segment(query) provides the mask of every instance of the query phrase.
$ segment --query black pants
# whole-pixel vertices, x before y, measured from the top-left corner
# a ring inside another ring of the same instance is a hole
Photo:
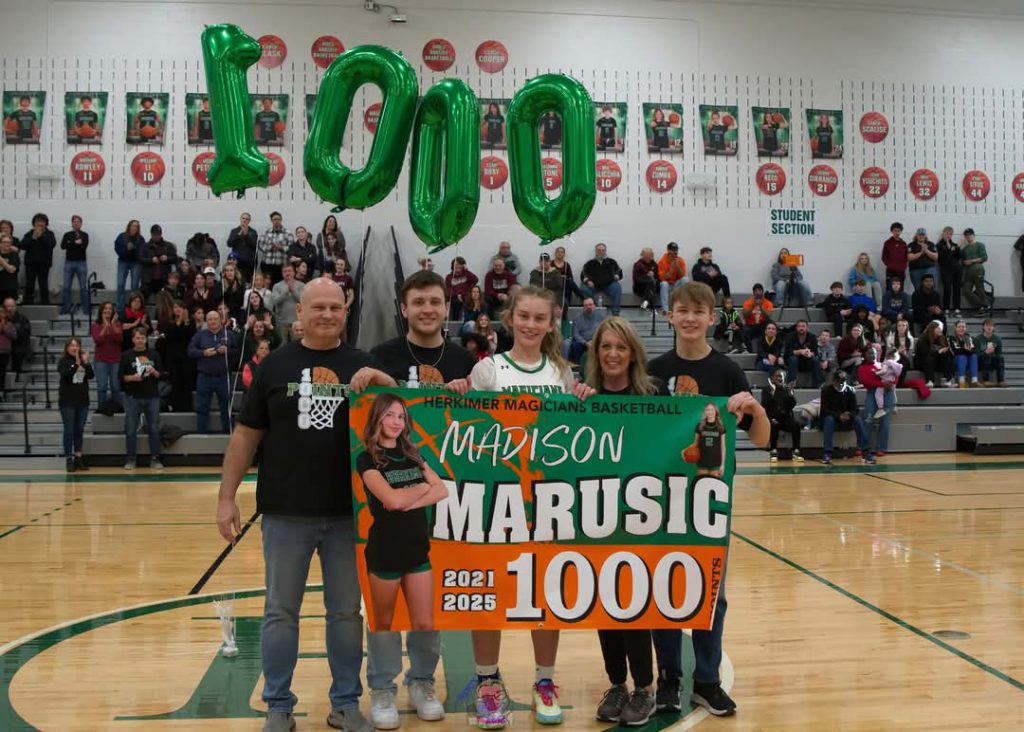
[[[782,420],[770,419],[770,436],[769,449],[775,451],[777,447],[779,434],[781,430],[787,431],[791,436],[793,450],[800,450],[801,428],[795,421],[792,416],[789,416]]]
[[[37,281],[40,291],[40,304],[50,304],[49,281],[49,273],[51,266],[47,264],[25,264],[26,275],[25,296],[24,301],[30,304],[35,301],[35,291]]]
[[[0,353],[0,395],[6,392],[6,376],[10,359],[10,353]]]
[[[721,291],[724,297],[731,297],[730,287],[728,278],[724,275],[720,275],[713,277],[705,277],[698,280],[708,285],[714,293]]]
[[[943,310],[956,309],[960,309],[962,300],[962,268],[947,268],[940,268],[940,275],[942,283],[942,304]]]
[[[634,294],[647,301],[653,307],[658,303],[659,297],[659,285],[657,279],[653,277],[647,277],[633,282],[633,290]]]
[[[627,680],[627,665],[636,688],[647,688],[653,683],[653,657],[651,632],[647,630],[599,630],[598,633],[607,676],[613,685],[625,684]]]
[[[948,354],[941,354],[923,353],[919,351],[916,355],[916,364],[917,368],[925,373],[926,381],[935,383],[937,374],[941,371],[941,375],[947,379],[951,378],[953,371],[952,358]]]

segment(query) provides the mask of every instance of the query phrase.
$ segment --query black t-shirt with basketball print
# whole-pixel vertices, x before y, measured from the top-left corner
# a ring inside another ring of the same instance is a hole
[[[87,125],[95,129],[98,125],[98,114],[92,110],[78,110],[74,116],[75,127],[79,127]]]
[[[146,126],[150,126],[155,128],[159,127],[160,120],[159,115],[154,109],[138,111],[137,118],[138,128],[140,129]]]
[[[715,150],[726,150],[725,137],[728,130],[728,126],[721,124],[710,126],[708,131],[709,147]]]
[[[599,134],[599,144],[604,147],[613,147],[615,144],[615,135],[617,127],[617,123],[615,119],[611,117],[606,118],[602,117],[596,123]]]
[[[350,516],[352,512],[351,462],[348,399],[348,385],[353,375],[363,367],[380,368],[379,362],[369,354],[343,343],[332,350],[313,350],[293,341],[275,350],[262,361],[252,385],[245,396],[239,419],[241,425],[264,431],[257,487],[257,510],[263,514],[326,517]]]
[[[819,126],[815,129],[818,142],[818,152],[821,154],[832,154],[833,129],[831,125],[826,126]]]
[[[765,125],[761,127],[762,135],[762,145],[763,149],[775,152],[778,148],[778,132],[779,124],[774,124]]]
[[[383,365],[383,370],[398,382],[400,387],[417,388],[441,388],[450,381],[467,378],[476,363],[476,358],[462,346],[449,341],[442,346],[431,348],[424,348],[409,342],[405,336],[400,336],[380,344],[372,349],[371,354]]]
[[[427,562],[429,553],[429,533],[426,508],[390,511],[367,489],[367,500],[373,522],[369,530],[366,548],[367,567],[373,572],[405,572]],[[356,460],[356,470],[365,481],[365,474],[372,470],[379,471],[387,483],[394,489],[408,488],[426,482],[421,466],[411,459],[395,450],[385,452],[383,465],[377,465],[369,453],[364,451]]]
[[[555,116],[546,116],[542,118],[541,125],[541,144],[548,147],[561,145],[562,141],[562,121],[557,115]]]
[[[259,135],[260,141],[265,143],[275,141],[279,138],[276,129],[276,124],[280,120],[280,116],[277,112],[271,111],[260,111],[255,116],[255,122],[259,129]]]
[[[743,391],[750,391],[749,383],[743,370],[732,360],[723,354],[713,350],[704,358],[696,360],[682,359],[673,349],[649,362],[648,373],[657,378],[665,384],[669,394],[676,396],[697,396],[728,397]],[[739,429],[747,430],[752,426],[753,418],[746,414],[738,423]]]
[[[717,470],[723,466],[723,452],[724,429],[711,425],[706,425],[703,421],[696,426],[695,431],[699,456],[696,466],[703,469]]]
[[[505,121],[504,115],[489,113],[484,115],[484,121],[486,124],[486,129],[485,142],[489,144],[500,144],[502,141],[502,135],[501,128]]]
[[[18,109],[9,117],[17,122],[18,128],[17,137],[20,139],[33,139],[33,127],[37,120],[37,116],[35,112],[31,110],[24,110]]]

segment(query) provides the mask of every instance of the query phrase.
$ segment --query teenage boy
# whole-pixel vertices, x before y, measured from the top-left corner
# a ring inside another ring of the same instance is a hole
[[[886,268],[886,283],[895,278],[900,280],[901,284],[905,284],[906,271],[909,263],[908,258],[908,248],[901,236],[904,226],[898,222],[894,222],[890,228],[891,237],[883,244],[881,259]]]
[[[769,441],[770,424],[764,409],[750,392],[749,384],[742,369],[729,357],[713,350],[707,342],[706,334],[715,319],[715,295],[704,283],[690,282],[681,285],[672,292],[667,316],[676,334],[676,348],[649,362],[649,373],[662,381],[670,393],[689,394],[694,384],[700,395],[729,397],[727,408],[737,416],[739,428],[747,431],[750,441],[757,447],[765,447]],[[712,630],[693,630],[693,646],[696,660],[692,701],[707,708],[714,715],[722,716],[734,714],[737,706],[721,687],[719,672],[722,654],[722,640],[727,604],[723,577],[717,601]],[[679,694],[681,672],[681,630],[655,630],[653,634],[659,672],[656,698],[659,710],[677,711],[681,708]]]
[[[893,280],[883,295],[881,311],[882,315],[894,323],[900,319],[908,319],[910,312],[910,305],[909,298],[902,288],[902,283],[898,280]]]
[[[978,309],[978,315],[988,313],[988,301],[983,286],[985,274],[985,269],[984,265],[988,258],[985,245],[975,239],[975,233],[973,228],[966,228],[964,232],[964,245],[961,250],[963,270],[963,282],[962,295],[973,307]]]
[[[700,257],[692,268],[692,279],[707,284],[716,295],[720,290],[725,298],[731,295],[728,278],[722,273],[720,267],[712,261],[713,248],[705,246],[700,249]]]
[[[849,298],[849,302],[854,309],[862,305],[871,313],[877,313],[878,305],[871,296],[865,292],[866,284],[866,280],[859,279],[855,282],[853,291]]]
[[[836,281],[830,285],[830,295],[826,296],[819,306],[825,311],[826,316],[833,326],[833,331],[840,339],[844,331],[844,324],[847,318],[852,314],[853,310],[850,300],[843,293],[842,282]]]
[[[918,327],[921,333],[932,320],[937,320],[945,326],[945,318],[941,305],[941,298],[939,294],[934,288],[934,277],[927,273],[922,280],[920,290],[914,292],[912,296],[912,308],[914,322]]]
[[[835,345],[831,343],[831,331],[827,328],[823,328],[819,333],[817,343],[817,357],[820,370],[824,381],[836,367],[837,354]]]

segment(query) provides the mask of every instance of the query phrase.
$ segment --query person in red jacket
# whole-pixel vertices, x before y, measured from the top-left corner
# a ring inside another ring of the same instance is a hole
[[[867,462],[873,462],[873,458],[883,456],[887,453],[891,415],[895,403],[895,385],[882,380],[875,367],[877,353],[874,345],[870,345],[863,350],[863,363],[857,370],[858,380],[867,390],[861,418],[867,432],[866,447],[863,452]],[[876,392],[879,388],[885,391],[883,397],[886,414],[876,421],[873,417],[877,409]],[[871,455],[871,460],[866,459]]]
[[[500,311],[504,309],[510,296],[518,286],[516,276],[505,269],[505,261],[500,257],[495,257],[492,261],[492,268],[485,276],[484,287],[485,300],[488,306],[490,318],[494,319]]]
[[[457,256],[452,260],[450,273],[445,277],[445,288],[448,293],[450,308],[449,319],[459,321],[462,317],[462,306],[464,301],[468,296],[473,287],[478,284],[478,277],[468,269],[466,261],[462,256]]]
[[[119,367],[122,352],[123,328],[117,315],[114,303],[106,302],[100,306],[95,322],[91,324],[91,334],[95,350],[93,361],[94,371],[96,378],[97,402],[97,410],[103,409],[110,399],[118,409],[122,404],[121,383]]]
[[[886,268],[886,288],[893,279],[898,279],[905,287],[905,277],[908,264],[908,247],[901,237],[903,226],[900,222],[894,222],[890,228],[891,236],[883,245],[881,258]]]
[[[242,375],[243,388],[247,391],[250,387],[255,376],[257,368],[261,362],[270,352],[270,340],[265,338],[259,340],[256,351],[251,359],[243,366]]]

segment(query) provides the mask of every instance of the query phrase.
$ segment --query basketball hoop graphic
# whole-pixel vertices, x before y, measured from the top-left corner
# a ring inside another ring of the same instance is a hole
[[[300,429],[315,429],[320,430],[333,428],[335,412],[345,399],[345,395],[335,395],[329,385],[336,385],[340,383],[335,373],[329,369],[322,367],[311,368],[302,369],[299,387],[298,415],[297,422]],[[323,385],[319,388],[313,387]]]

